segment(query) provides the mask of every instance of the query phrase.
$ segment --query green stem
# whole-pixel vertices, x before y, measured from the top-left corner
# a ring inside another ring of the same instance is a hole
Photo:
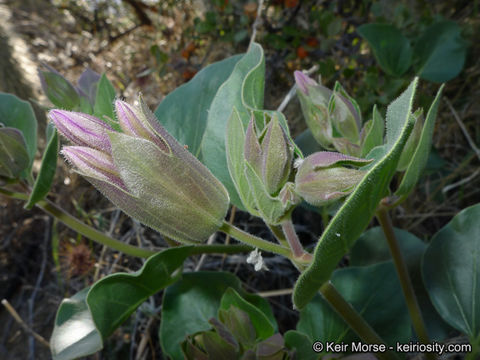
[[[55,204],[50,201],[45,199],[37,202],[36,206],[56,218],[70,228],[80,234],[96,242],[129,255],[146,258],[156,253],[156,251],[138,248],[138,247],[127,244],[112,238],[93,228],[85,224],[66,212]],[[11,192],[4,189],[0,189],[0,193],[15,199],[27,201],[29,197],[27,194]]]
[[[277,225],[271,225],[266,223],[267,226],[273,234],[280,244],[282,246],[287,247],[289,246],[284,234],[282,231],[281,227]]]
[[[96,242],[129,255],[146,258],[165,249],[159,249],[156,251],[139,248],[122,242],[110,237],[91,227],[83,223],[48,200],[41,200],[35,204],[41,209],[56,218],[70,228],[75,231]],[[230,254],[253,251],[253,247],[245,245],[216,245],[199,244],[192,250],[192,254],[215,253],[223,253]],[[20,200],[27,201],[29,197],[27,194],[13,192],[0,188],[0,193],[9,197]]]
[[[421,343],[425,344],[429,344],[430,342],[428,335],[413,287],[407,268],[406,264],[394,232],[393,226],[387,210],[381,205],[377,211],[376,216],[384,232],[396,269],[401,285],[414,329]],[[429,359],[436,359],[435,355],[431,353],[425,353],[426,357]]]
[[[250,252],[254,250],[254,248],[248,245],[240,244],[231,244],[227,245],[219,244],[202,244],[198,245],[195,245],[190,254],[234,254],[246,252]]]
[[[472,351],[471,352],[466,354],[465,359],[466,360],[477,360],[480,353],[480,334],[476,339],[472,337],[470,337],[469,341],[471,345],[472,349]]]
[[[265,251],[272,252],[277,254],[282,255],[288,258],[292,258],[292,254],[290,250],[284,247],[265,240],[248,233],[240,229],[225,221],[224,221],[222,225],[219,230],[242,242],[246,244]]]
[[[384,344],[384,342],[365,320],[360,315],[343,297],[336,289],[331,282],[328,281],[321,286],[320,291],[324,298],[330,305],[342,318],[350,327],[351,329],[355,331],[364,342],[368,344]],[[398,359],[397,355],[389,350],[384,353],[377,353],[375,354],[379,359],[388,360]]]
[[[304,251],[303,247],[300,242],[293,225],[293,224],[290,217],[282,222],[281,226],[290,247],[295,257],[299,257],[303,255],[305,251]]]

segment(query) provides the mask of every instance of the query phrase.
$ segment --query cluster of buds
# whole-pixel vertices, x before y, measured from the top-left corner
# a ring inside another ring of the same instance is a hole
[[[261,341],[248,314],[248,313],[233,305],[226,309],[219,309],[219,319],[215,318],[210,319],[209,322],[213,329],[190,335],[182,342],[181,347],[185,359],[190,360],[231,359],[268,360],[291,359],[295,358],[292,351],[286,348],[283,337],[277,333]]]
[[[246,130],[244,149],[245,173],[255,200],[255,206],[263,218],[270,224],[277,224],[292,211],[295,205],[299,203],[301,199],[293,192],[294,184],[288,181],[292,172],[294,146],[288,138],[278,119],[275,113],[271,118],[266,116],[267,125],[259,133],[253,115]]]
[[[337,81],[333,91],[323,86],[299,71],[294,72],[297,87],[297,91],[300,101],[303,113],[308,126],[317,142],[326,150],[335,150],[345,154],[356,156],[360,156],[362,152],[362,137],[359,131],[361,124],[361,114],[358,105],[354,99],[348,95],[341,85]]]
[[[116,115],[122,132],[118,132],[100,119],[86,114],[60,110],[51,110],[48,115],[58,130],[62,134],[76,146],[63,146],[62,154],[81,174],[111,201],[129,215],[166,236],[182,243],[195,243],[205,240],[222,225],[229,203],[229,197],[225,188],[213,174],[169,134],[159,123],[155,116],[140,97],[139,105],[135,107],[119,100],[115,102]]]

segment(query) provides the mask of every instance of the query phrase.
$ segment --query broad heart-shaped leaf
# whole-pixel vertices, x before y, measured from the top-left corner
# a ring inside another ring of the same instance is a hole
[[[315,360],[319,359],[321,355],[313,351],[312,346],[312,340],[305,334],[295,330],[288,330],[284,335],[285,346],[289,349],[295,351],[296,359],[307,360]]]
[[[201,70],[195,77],[185,84],[179,87],[166,96],[155,111],[155,115],[168,132],[182,144],[188,146],[188,150],[197,157],[201,158],[200,148],[202,139],[207,125],[208,114],[212,101],[220,86],[225,82],[232,72],[235,65],[240,59],[242,55],[237,55],[212,64]]]
[[[185,339],[187,335],[194,334],[198,332],[208,330],[212,327],[208,320],[212,318],[217,318],[223,296],[229,287],[233,289],[244,299],[261,311],[268,319],[270,324],[276,325],[273,315],[267,301],[255,295],[245,293],[241,290],[240,281],[233,274],[224,272],[197,272],[193,273],[184,273],[181,280],[170,286],[166,290],[163,297],[162,318],[159,331],[160,340],[163,351],[170,357],[175,360],[184,358],[181,351],[180,345]]]
[[[131,274],[125,273],[118,273],[107,276],[94,284],[89,291],[87,298],[87,302],[91,312],[97,328],[104,339],[113,333],[113,331],[135,311],[139,305],[143,303],[146,299],[177,280],[177,276],[174,274],[182,265],[185,259],[191,254],[192,246],[182,246],[168,249],[150,257],[139,271]]]
[[[57,132],[52,122],[49,122],[47,126],[47,146],[43,155],[42,160],[41,167],[35,182],[34,186],[27,203],[25,206],[26,209],[31,209],[38,201],[43,199],[48,193],[52,184],[55,174],[57,166],[57,159],[59,147],[59,142]]]
[[[446,339],[452,328],[444,322],[433,306],[429,298],[422,280],[421,273],[421,260],[427,246],[427,244],[412,234],[404,230],[395,228],[394,231],[408,269],[424,320],[429,336],[430,340],[441,341]],[[350,265],[355,266],[367,266],[382,262],[391,260],[391,255],[383,231],[380,227],[374,227],[363,233],[352,248],[350,255]]]
[[[86,302],[86,298],[89,288],[85,288],[70,298],[63,300],[57,312],[54,329],[50,341],[50,346],[53,360],[67,360],[74,359],[92,354],[102,349],[103,345],[102,337],[96,328],[93,319]]]
[[[31,169],[37,148],[37,121],[32,108],[29,103],[20,99],[14,95],[10,94],[0,93],[0,124],[2,124],[6,127],[11,127],[20,130],[24,138],[29,159],[29,164],[27,170],[23,171],[22,177],[26,178],[30,176]]]
[[[396,76],[400,76],[407,71],[411,64],[412,56],[412,49],[408,40],[395,26],[388,24],[371,23],[357,27],[357,32],[367,41],[372,49],[376,59],[382,69],[390,75]]]
[[[411,334],[411,324],[407,308],[404,299],[401,295],[401,287],[392,262],[386,262],[365,267],[350,267],[336,270],[333,274],[331,281],[335,287],[342,295],[361,315],[387,344],[393,345],[397,342],[406,342],[410,340]],[[312,341],[334,341],[335,343],[356,341],[360,339],[351,331],[348,326],[321,296],[317,295],[300,313],[300,319],[297,325],[297,330],[307,335]]]
[[[443,319],[453,327],[469,336],[472,343],[480,334],[480,228],[478,224],[480,216],[480,203],[465,209],[459,213],[443,228],[434,235],[424,255],[422,269],[424,282],[432,302]]]
[[[450,80],[457,76],[463,68],[466,57],[467,49],[466,41],[461,37],[461,29],[459,25],[453,21],[442,21],[434,24],[427,28],[423,35],[417,41],[414,48],[415,66],[415,71],[421,78],[435,82],[445,82]]]
[[[419,179],[424,168],[427,163],[430,151],[436,117],[441,96],[444,86],[442,85],[438,91],[436,96],[428,111],[423,128],[421,133],[419,142],[403,177],[399,187],[394,194],[399,197],[406,197],[414,188]]]
[[[0,176],[12,179],[16,179],[29,165],[30,160],[28,155],[24,138],[20,130],[10,127],[0,127]]]
[[[328,280],[341,258],[348,252],[350,247],[365,229],[375,213],[378,203],[387,193],[389,184],[395,172],[400,155],[413,127],[410,114],[414,95],[418,79],[415,79],[404,93],[388,107],[386,120],[387,130],[386,143],[381,147],[374,148],[375,153],[372,157],[376,160],[357,187],[347,199],[330,222],[321,237],[315,249],[313,262],[300,276],[295,286],[293,300],[296,307],[302,309],[314,296],[323,283]]]
[[[103,73],[97,85],[97,89],[95,102],[94,109],[94,115],[99,118],[105,121],[115,129],[119,131],[119,127],[115,121],[110,121],[109,119],[114,120],[115,118],[114,106],[115,94],[115,90],[113,86],[104,73]],[[109,118],[107,120],[104,116]]]
[[[231,202],[242,210],[244,208],[228,170],[225,142],[227,123],[235,106],[246,129],[250,116],[246,106],[255,109],[261,109],[263,105],[265,64],[263,51],[260,45],[253,43],[249,50],[236,64],[228,79],[221,85],[212,102],[208,115],[206,128],[202,140],[201,149],[203,162],[225,186],[229,193]],[[243,150],[237,156],[243,156]]]
[[[220,307],[221,309],[228,310],[231,306],[235,306],[244,311],[248,314],[251,321],[255,329],[257,339],[264,340],[268,338],[274,334],[275,329],[265,314],[261,310],[257,308],[246,300],[242,298],[240,294],[232,288],[228,288],[224,294],[221,300]]]

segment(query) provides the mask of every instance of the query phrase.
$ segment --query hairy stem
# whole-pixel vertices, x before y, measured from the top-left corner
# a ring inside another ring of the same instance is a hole
[[[365,320],[360,315],[343,297],[336,289],[331,282],[327,281],[321,286],[320,291],[324,298],[330,305],[342,318],[350,327],[351,329],[355,331],[364,342],[368,344],[384,344],[384,342]],[[392,352],[387,350],[385,353],[377,353],[374,355],[383,360],[398,360],[398,357]]]
[[[376,216],[384,232],[396,269],[401,285],[414,329],[421,343],[425,344],[429,344],[430,342],[423,318],[418,303],[407,268],[405,261],[396,238],[391,220],[387,210],[380,205],[379,210],[377,210]],[[427,353],[426,356],[429,360],[437,358],[431,353]]]
[[[246,244],[262,250],[282,255],[288,258],[292,258],[292,254],[289,249],[284,247],[265,240],[248,233],[240,229],[225,221],[224,221],[222,225],[219,230],[232,237]]]
[[[97,230],[85,224],[66,212],[55,204],[48,200],[42,200],[36,203],[36,206],[57,219],[76,232],[98,243],[129,255],[146,258],[165,249],[159,249],[156,251],[140,248],[127,244],[108,236]],[[253,251],[253,247],[245,245],[213,245],[199,244],[193,249],[192,254],[213,253],[223,253],[230,254]],[[13,192],[0,188],[0,194],[19,200],[27,201],[29,197],[27,194]]]
[[[294,228],[291,218],[290,217],[285,220],[281,224],[283,232],[292,251],[295,258],[298,259],[303,259],[310,262],[312,260],[312,256],[304,250],[303,246],[300,242],[297,234]]]

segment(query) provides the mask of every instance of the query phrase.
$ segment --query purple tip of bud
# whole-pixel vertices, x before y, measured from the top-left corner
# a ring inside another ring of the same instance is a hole
[[[120,177],[117,169],[114,164],[111,156],[101,151],[87,147],[77,146],[64,146],[61,153],[66,159],[70,163],[78,169],[82,174],[104,181],[111,183],[127,191],[127,189]]]
[[[331,152],[323,151],[321,152],[317,152],[307,157],[304,161],[301,166],[305,167],[307,166],[315,170],[322,168],[327,168],[333,165],[341,166],[342,165],[347,165],[362,166],[366,165],[372,161],[371,159],[363,159],[351,156],[346,155],[336,152]]]
[[[140,107],[135,107],[121,100],[115,100],[115,107],[117,116],[120,126],[125,134],[146,139],[152,141],[161,149],[166,152],[170,152],[169,146],[162,137],[162,135],[165,131],[160,125],[152,124],[153,121],[158,121],[150,118],[155,116],[151,113],[146,114],[144,109]],[[140,102],[144,101],[140,97]]]
[[[60,133],[76,145],[89,147],[110,153],[111,149],[110,141],[107,132],[113,130],[110,126],[96,117],[86,114],[76,112],[53,109],[48,113],[48,117],[54,122],[55,126]]]
[[[316,81],[312,79],[300,71],[295,71],[294,74],[295,80],[298,87],[305,95],[309,95],[309,92],[308,87],[310,86],[314,86],[318,85]]]

